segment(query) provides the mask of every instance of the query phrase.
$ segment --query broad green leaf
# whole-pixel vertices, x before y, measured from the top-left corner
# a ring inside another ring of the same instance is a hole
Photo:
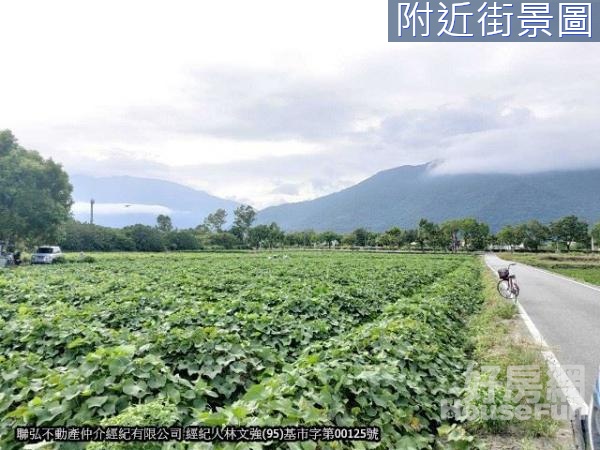
[[[104,404],[105,404],[108,398],[108,396],[99,396],[95,397],[90,397],[86,402],[88,406],[88,407],[92,408],[93,407],[100,407]],[[129,394],[132,395],[134,394]]]

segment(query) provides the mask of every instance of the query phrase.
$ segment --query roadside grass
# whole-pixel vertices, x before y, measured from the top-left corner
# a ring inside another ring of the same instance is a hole
[[[506,402],[503,396],[506,392],[508,368],[512,366],[534,366],[540,368],[541,395],[537,404],[551,404],[545,394],[549,381],[545,361],[541,355],[539,346],[533,342],[518,315],[518,309],[513,303],[501,297],[496,290],[496,279],[485,265],[483,275],[485,302],[482,312],[471,321],[474,347],[474,359],[478,362],[480,367],[493,366],[498,373],[495,392],[500,391],[500,395],[494,397],[493,404],[499,406]],[[509,420],[493,419],[484,419],[468,422],[467,429],[481,440],[490,448],[529,448],[560,449],[572,447],[572,439],[568,438],[567,428],[570,432],[570,424],[552,419],[544,415],[539,418],[533,417],[524,421],[513,418]],[[527,404],[532,407],[531,398],[523,398],[518,402],[510,403],[514,406]]]
[[[582,269],[553,269],[557,272],[566,276],[577,279],[593,284],[600,285],[600,266],[595,269],[588,269],[590,268]]]
[[[600,255],[592,254],[559,253],[553,254],[514,253],[512,254],[506,254],[505,258],[535,266],[561,274],[582,281],[593,284],[600,285]]]

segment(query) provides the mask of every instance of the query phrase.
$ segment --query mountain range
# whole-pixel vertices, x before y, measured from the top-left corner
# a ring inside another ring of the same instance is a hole
[[[526,174],[437,174],[432,163],[414,166],[403,166],[383,171],[349,188],[312,200],[269,207],[258,212],[257,223],[267,224],[274,221],[287,231],[308,229],[347,232],[362,226],[374,231],[382,231],[391,227],[414,228],[422,217],[438,222],[461,217],[473,217],[488,223],[494,232],[507,224],[514,224],[533,219],[546,223],[567,215],[574,214],[592,223],[600,221],[600,169],[555,171]],[[229,223],[238,204],[179,184],[160,180],[121,176],[103,178],[75,175],[71,177],[75,197],[74,215],[78,220],[89,221],[89,200],[95,198],[95,223],[106,226],[119,227],[136,223],[155,224],[157,215],[163,213],[170,216],[175,226],[181,228],[196,227],[210,213],[221,207],[228,212]]]
[[[345,232],[361,227],[376,231],[382,231],[391,227],[414,228],[422,217],[438,222],[461,217],[474,217],[489,224],[493,232],[505,225],[519,223],[533,219],[546,223],[567,215],[574,214],[592,223],[600,221],[600,169],[568,171],[557,171],[526,174],[436,174],[433,163],[415,166],[405,166],[383,171],[347,189],[313,200],[271,207],[262,210],[258,217],[259,223],[277,222],[283,229],[290,230],[312,229]]]

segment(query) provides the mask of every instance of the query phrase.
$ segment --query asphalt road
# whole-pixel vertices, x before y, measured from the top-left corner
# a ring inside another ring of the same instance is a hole
[[[519,263],[510,270],[516,275],[520,290],[519,301],[562,366],[581,365],[585,366],[585,382],[581,394],[586,403],[589,403],[600,363],[600,288],[591,287],[537,269],[529,266]],[[485,256],[486,262],[495,269],[507,266],[507,262],[491,254]],[[571,380],[576,384],[576,380]]]

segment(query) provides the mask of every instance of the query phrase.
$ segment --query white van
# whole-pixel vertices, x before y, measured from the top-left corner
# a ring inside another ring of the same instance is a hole
[[[59,246],[39,246],[36,250],[31,257],[31,264],[50,264],[54,262],[58,258],[64,256]]]

